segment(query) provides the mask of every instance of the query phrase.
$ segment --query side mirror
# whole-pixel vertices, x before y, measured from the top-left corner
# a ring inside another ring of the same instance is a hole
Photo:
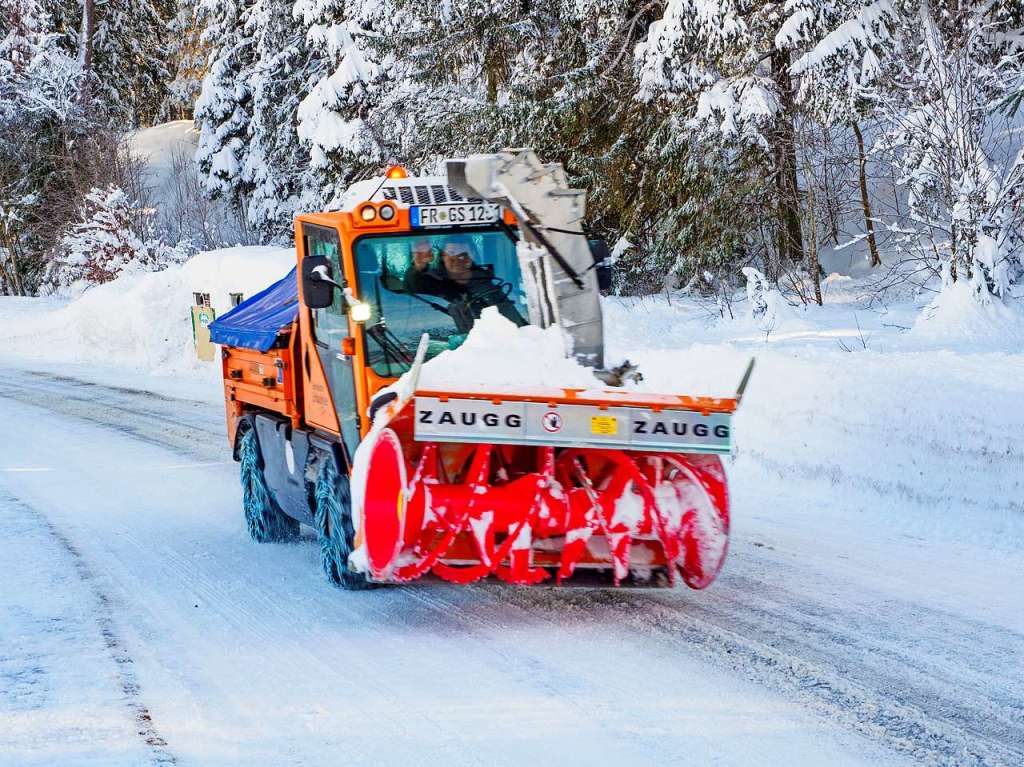
[[[602,239],[589,239],[588,242],[593,260],[599,288],[602,291],[607,291],[612,289],[613,279],[613,274],[611,253],[608,244]]]
[[[332,278],[330,260],[325,256],[308,256],[302,260],[302,288],[304,303],[311,309],[321,309],[329,307],[334,303],[334,290],[342,287]]]

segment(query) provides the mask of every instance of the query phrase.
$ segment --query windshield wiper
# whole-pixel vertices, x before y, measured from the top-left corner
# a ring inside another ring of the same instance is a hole
[[[411,366],[414,360],[413,356],[404,343],[388,330],[384,322],[380,322],[366,329],[366,334],[375,341],[381,349],[390,368],[390,364],[394,362]]]

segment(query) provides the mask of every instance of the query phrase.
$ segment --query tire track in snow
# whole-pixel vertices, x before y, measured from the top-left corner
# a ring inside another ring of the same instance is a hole
[[[197,457],[225,459],[227,447],[221,413],[211,403],[156,394],[143,390],[97,384],[74,378],[35,371],[18,371],[32,376],[37,380],[26,382],[8,380],[0,383],[0,396],[104,428],[193,460]],[[333,668],[333,658],[318,652],[304,641],[305,634],[301,627],[308,615],[291,600],[275,598],[258,587],[246,583],[238,586],[248,594],[246,602],[258,604],[259,610],[246,609],[238,599],[224,599],[225,583],[207,581],[193,572],[187,561],[170,547],[165,547],[154,566],[169,566],[184,587],[200,596],[208,610],[214,610],[239,630],[259,636],[265,641],[279,639],[266,630],[262,618],[271,614],[286,617],[295,630],[291,645],[294,657],[307,659],[306,667],[317,668],[325,683],[342,686],[348,681],[343,673]],[[341,604],[332,591],[324,595],[306,595],[304,607],[336,612]],[[446,729],[448,724],[419,710],[415,715],[417,719],[425,719],[433,729]],[[398,713],[382,715],[399,730],[411,727]],[[358,663],[364,669],[373,669],[373,657],[350,657],[348,663]],[[286,544],[297,550],[310,548],[311,541]],[[389,607],[381,604],[373,611],[386,616]],[[365,615],[353,608],[350,613],[354,621]],[[372,692],[385,698],[387,691],[381,686]],[[135,540],[130,532],[123,535],[126,542]],[[288,676],[280,676],[281,685],[289,684]],[[245,536],[242,526],[239,534]]]
[[[12,376],[0,381],[0,396],[103,427],[154,446],[170,450],[189,457],[201,456],[207,460],[224,460],[227,452],[222,418],[212,418],[210,411],[218,412],[209,403],[157,394],[123,387],[110,387],[64,376],[57,376],[31,371],[24,371],[35,380],[21,382]]]
[[[66,554],[77,577],[86,587],[94,603],[92,614],[107,652],[114,665],[115,675],[136,729],[136,734],[145,745],[151,756],[149,763],[161,767],[167,767],[178,763],[167,742],[159,732],[150,710],[143,699],[141,687],[133,667],[134,662],[118,631],[114,617],[114,603],[100,586],[93,571],[76,546],[39,511],[7,492],[0,493],[0,503],[17,510],[30,517],[53,539]]]
[[[526,620],[545,616],[555,627],[574,614],[588,621],[630,626],[639,634],[701,656],[716,667],[728,669],[767,688],[779,691],[827,719],[937,767],[1019,767],[1024,761],[1024,713],[1010,690],[1005,700],[993,702],[981,691],[966,692],[953,682],[943,697],[928,688],[928,669],[912,669],[901,677],[893,668],[916,665],[912,645],[893,655],[890,667],[872,668],[873,657],[884,652],[881,628],[890,619],[889,610],[874,618],[853,611],[853,617],[872,624],[859,631],[847,631],[850,616],[763,582],[754,580],[710,603],[687,603],[685,593],[640,595],[608,591],[539,592],[503,589],[503,600],[521,606]],[[941,629],[948,635],[955,624],[964,624],[949,645],[965,650],[978,638],[972,623],[947,615]],[[1005,649],[1011,659],[1024,648],[1024,637],[1004,630]],[[772,598],[797,609],[771,608],[758,594],[765,590],[776,592]],[[904,603],[890,609],[935,617],[935,612]],[[830,618],[809,622],[804,615],[811,608]],[[1012,680],[1013,670],[1003,667]]]
[[[667,607],[631,617],[638,628],[654,628],[663,639],[698,650],[711,659],[771,688],[787,691],[831,721],[835,721],[929,763],[946,767],[1014,767],[1024,763],[1024,750],[1020,746],[1020,731],[1004,721],[992,729],[984,716],[990,712],[969,710],[950,700],[929,699],[923,690],[886,684],[889,680],[869,679],[848,672],[826,659],[791,654],[789,646],[776,647],[715,621],[688,615]]]
[[[855,602],[847,609],[835,609],[809,593],[781,588],[777,584],[820,574],[757,554],[747,561],[748,573],[729,572],[709,600],[689,601],[680,593],[635,595],[627,592],[518,590],[497,586],[474,587],[506,607],[519,611],[522,622],[546,622],[554,628],[568,619],[623,626],[664,645],[695,655],[797,700],[822,717],[929,763],[946,767],[965,765],[992,767],[1024,765],[1024,713],[1012,683],[999,687],[990,681],[999,671],[969,653],[981,630],[992,653],[1005,652],[1011,665],[1024,651],[1024,639],[1018,635],[904,601],[873,613]],[[8,382],[11,398],[81,419],[190,456],[224,455],[222,425],[206,415],[213,405],[39,374],[32,386]],[[743,456],[766,471],[818,480],[835,469],[843,483],[870,480],[849,467],[798,460],[783,464],[757,451],[744,451]],[[440,593],[408,587],[408,598],[470,630],[493,625],[476,610]],[[945,667],[917,651],[918,627],[924,624],[945,657],[964,656],[964,664]],[[906,488],[867,482],[874,492],[904,496],[909,503],[927,505],[940,501],[910,484]],[[898,615],[911,626],[886,637],[885,619]],[[1017,463],[1018,455],[980,454],[969,458]],[[846,423],[841,432],[857,431]]]

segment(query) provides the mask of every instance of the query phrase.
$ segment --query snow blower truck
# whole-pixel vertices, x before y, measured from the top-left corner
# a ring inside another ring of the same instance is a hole
[[[726,399],[645,393],[615,385],[585,389],[431,390],[417,386],[423,362],[460,345],[484,309],[494,307],[518,325],[561,326],[568,354],[614,385],[619,371],[605,371],[600,290],[610,275],[608,247],[584,235],[585,191],[570,189],[562,166],[542,163],[527,149],[447,161],[445,177],[410,177],[397,165],[380,178],[357,182],[346,193],[339,211],[298,215],[295,225],[297,265],[290,274],[212,323],[211,336],[221,347],[229,442],[240,465],[245,519],[256,542],[292,540],[303,522],[318,534],[324,570],[332,583],[348,589],[411,581],[427,575],[464,585],[493,575],[512,584],[610,583],[635,586],[670,586],[678,575],[691,588],[702,589],[715,579],[726,555],[729,527],[727,480],[720,457],[731,450],[730,420],[750,376],[749,367],[735,397]]]

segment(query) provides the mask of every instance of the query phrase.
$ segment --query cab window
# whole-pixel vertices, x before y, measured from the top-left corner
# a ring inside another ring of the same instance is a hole
[[[372,306],[371,319],[364,325],[367,360],[377,374],[390,377],[400,375],[408,370],[422,334],[430,336],[427,359],[461,344],[484,308],[493,306],[505,317],[518,325],[526,325],[528,315],[519,264],[514,243],[504,232],[495,230],[459,231],[447,230],[440,233],[366,236],[355,242],[355,256],[359,297]]]

